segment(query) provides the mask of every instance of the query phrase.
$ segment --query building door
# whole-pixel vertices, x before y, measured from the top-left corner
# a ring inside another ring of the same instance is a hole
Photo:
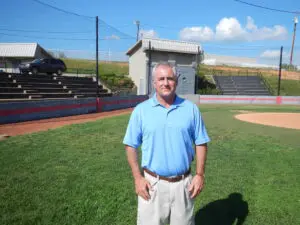
[[[146,89],[147,93],[145,94],[152,96],[155,92],[154,86],[153,85],[152,76],[152,72],[155,65],[151,64],[151,69],[149,72],[149,69],[148,71],[149,66],[147,66],[147,74],[148,74],[147,79],[148,77],[147,82],[147,91]],[[150,74],[149,73],[150,72]]]
[[[180,66],[182,67],[177,67],[177,72],[179,77],[178,79],[178,83],[176,92],[178,95],[193,94],[195,93],[195,69],[192,67],[186,67]]]

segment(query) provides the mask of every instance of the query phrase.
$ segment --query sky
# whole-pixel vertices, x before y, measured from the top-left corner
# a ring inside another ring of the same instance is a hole
[[[0,15],[0,42],[38,42],[43,48],[55,51],[63,51],[68,57],[85,58],[95,58],[95,36],[96,30],[95,16],[99,17],[99,49],[100,59],[115,60],[126,60],[125,52],[136,43],[137,27],[134,21],[140,21],[140,37],[146,37],[198,42],[206,53],[221,55],[249,57],[256,58],[258,62],[273,65],[279,65],[280,46],[283,46],[283,63],[289,63],[293,36],[294,19],[297,15],[300,21],[300,0],[277,1],[271,0],[245,0],[244,2],[288,12],[282,12],[255,7],[235,0],[211,0],[207,1],[197,0],[180,1],[176,0],[154,0],[150,1],[134,0],[111,0],[107,1],[99,0],[1,0]],[[293,64],[300,66],[300,24],[297,24],[293,58]]]

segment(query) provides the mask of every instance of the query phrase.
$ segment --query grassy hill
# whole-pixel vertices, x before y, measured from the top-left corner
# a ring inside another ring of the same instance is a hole
[[[127,92],[131,90],[134,86],[133,82],[128,75],[129,71],[129,67],[127,62],[112,62],[108,63],[104,62],[99,62],[99,77],[102,83],[103,83],[108,87],[114,92],[124,89]],[[79,59],[63,59],[67,67],[67,73],[84,74],[96,74],[96,62],[91,60]]]
[[[200,65],[198,73],[200,80],[197,94],[219,94],[211,80],[206,79],[204,75],[212,75],[216,74],[221,75],[229,75],[233,76],[242,75],[256,75],[261,74],[269,86],[273,95],[277,95],[278,71],[276,70],[266,69],[250,68],[226,66],[216,66]],[[101,62],[99,64],[99,75],[101,80],[113,90],[128,89],[132,89],[134,85],[133,81],[128,77],[129,71],[129,67],[128,62]],[[281,91],[281,95],[285,96],[300,95],[300,72],[292,71],[282,71]],[[64,59],[68,69],[67,72],[74,73],[95,74],[95,61],[80,59]]]
[[[96,63],[95,60],[75,59],[63,59],[68,69],[68,72],[72,73],[76,73],[78,70],[78,73],[95,74],[96,67]],[[127,62],[113,62],[109,63],[103,62],[99,62],[99,73],[100,75],[109,74],[123,75],[127,75],[129,71],[129,67]]]

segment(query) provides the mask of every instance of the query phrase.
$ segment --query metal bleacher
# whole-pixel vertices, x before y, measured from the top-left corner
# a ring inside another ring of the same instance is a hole
[[[264,84],[264,83],[259,76],[223,76],[213,75],[214,79],[216,83],[217,88],[221,91],[223,95],[270,95],[269,91],[267,89]]]
[[[96,97],[97,85],[96,81],[89,77],[56,76],[52,75],[38,75],[11,73],[0,73],[0,100],[21,99],[50,99],[71,98],[75,98]],[[105,97],[113,95],[107,91],[109,90],[104,89],[102,85],[98,84],[99,88],[99,93],[98,97]]]

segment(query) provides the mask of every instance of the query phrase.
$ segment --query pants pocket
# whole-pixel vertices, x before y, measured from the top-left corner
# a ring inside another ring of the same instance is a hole
[[[185,177],[184,184],[184,190],[186,194],[186,196],[190,198],[190,194],[191,195],[189,191],[189,188],[192,181],[192,177],[193,179],[192,175],[189,175],[186,179]]]
[[[149,174],[145,175],[145,180],[146,178],[147,182],[148,180],[151,186],[151,189],[149,191],[150,199],[148,200],[143,199],[140,195],[139,197],[138,195],[139,201],[142,201],[140,202],[146,204],[150,204],[155,200],[157,193],[157,188],[159,181],[158,179],[151,176],[151,178]]]

